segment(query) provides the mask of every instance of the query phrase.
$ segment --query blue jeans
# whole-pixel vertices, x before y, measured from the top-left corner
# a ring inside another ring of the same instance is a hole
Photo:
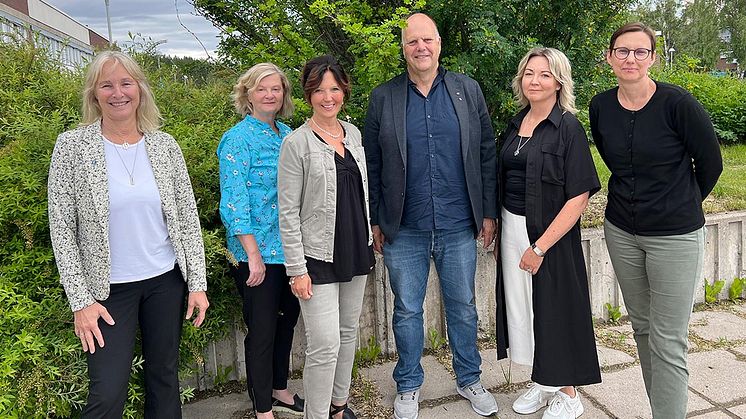
[[[477,315],[475,299],[476,242],[474,236],[474,231],[471,227],[466,229],[450,230],[420,231],[402,228],[393,243],[386,243],[382,249],[394,298],[393,327],[399,359],[393,373],[398,393],[420,389],[424,379],[424,373],[420,362],[424,344],[423,308],[431,257],[434,261],[439,278],[446,315],[447,334],[453,357],[453,365],[459,387],[473,384],[480,379],[481,357],[477,348]]]

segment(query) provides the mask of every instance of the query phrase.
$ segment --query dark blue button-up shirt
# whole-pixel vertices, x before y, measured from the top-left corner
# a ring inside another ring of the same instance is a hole
[[[427,97],[423,96],[412,81],[408,82],[406,118],[407,158],[407,172],[405,201],[401,225],[406,227],[424,231],[465,228],[473,225],[472,214],[465,177],[461,147],[459,123],[454,107],[443,80],[445,70],[441,67]]]

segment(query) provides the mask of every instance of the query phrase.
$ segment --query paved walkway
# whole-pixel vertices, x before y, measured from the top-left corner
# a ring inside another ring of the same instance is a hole
[[[746,304],[742,303],[694,313],[690,324],[689,387],[688,418],[746,418]],[[603,383],[579,388],[585,409],[584,418],[651,418],[651,412],[645,393],[639,364],[637,360],[631,326],[623,324],[616,326],[599,326],[596,331]],[[439,358],[431,355],[422,358],[426,376],[421,395],[420,419],[444,419],[449,418],[468,419],[481,417],[472,411],[467,401],[457,395],[454,381],[446,355]],[[496,361],[494,349],[482,350],[482,382],[496,397],[499,407],[498,418],[541,418],[541,412],[531,415],[517,415],[510,409],[512,401],[523,391],[530,377],[530,368],[510,364],[508,360]],[[395,386],[391,378],[394,362],[390,361],[361,370],[361,378],[357,381],[352,403],[360,417],[381,418],[391,417]],[[186,405],[183,409],[184,419],[228,419],[254,417],[249,412],[249,404],[245,393],[210,398]],[[290,383],[291,390],[302,391],[302,385],[298,379]]]

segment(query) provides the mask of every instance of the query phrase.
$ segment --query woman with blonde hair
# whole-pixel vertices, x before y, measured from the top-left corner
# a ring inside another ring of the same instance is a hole
[[[178,375],[180,338],[186,300],[186,318],[192,317],[195,307],[199,312],[193,324],[198,327],[203,323],[208,306],[204,251],[197,209],[185,162],[175,138],[159,130],[160,115],[144,73],[132,58],[120,52],[104,51],[97,55],[87,69],[83,94],[83,120],[81,126],[58,136],[51,161],[48,185],[50,234],[60,278],[74,315],[75,332],[87,354],[89,382],[89,395],[82,416],[86,418],[121,418],[125,403],[137,331],[141,332],[146,396],[144,416],[148,418],[181,418],[181,408]]]
[[[304,402],[297,394],[290,393],[287,388],[290,355],[294,330],[300,311],[298,300],[291,292],[285,266],[278,221],[277,172],[280,145],[292,129],[278,121],[277,117],[289,117],[293,111],[290,84],[285,74],[273,63],[261,63],[255,65],[240,76],[233,90],[235,110],[244,118],[223,135],[217,150],[219,160],[221,193],[220,214],[226,229],[228,250],[233,260],[230,270],[242,300],[243,318],[248,330],[244,342],[248,393],[258,419],[273,418],[273,410],[293,414],[303,414]]]
[[[510,122],[500,141],[498,184],[499,203],[502,207],[496,251],[498,258],[497,297],[498,307],[498,358],[504,358],[509,353],[512,362],[533,366],[532,386],[513,403],[513,410],[521,414],[533,413],[549,405],[542,418],[577,418],[584,410],[574,386],[601,382],[591,315],[587,276],[582,250],[579,219],[590,198],[600,187],[585,132],[575,115],[574,98],[570,62],[562,52],[553,48],[533,48],[522,58],[512,85],[521,110]]]

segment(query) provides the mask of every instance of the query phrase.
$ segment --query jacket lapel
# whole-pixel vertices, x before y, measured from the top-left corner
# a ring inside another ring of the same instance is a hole
[[[451,72],[446,72],[444,79],[445,84],[457,115],[460,130],[462,158],[465,164],[469,148],[469,123],[468,125],[469,113],[468,106],[465,97],[463,86],[453,75]]]
[[[407,80],[408,80],[406,73],[396,79],[390,91],[394,124],[394,128],[403,163],[406,165],[407,159],[406,128],[406,100],[408,92]]]
[[[84,157],[84,162],[94,207],[99,219],[102,223],[105,231],[108,231],[109,211],[109,201],[108,178],[103,140],[101,133],[101,126],[100,121],[97,121],[87,127],[81,140],[81,151]]]

